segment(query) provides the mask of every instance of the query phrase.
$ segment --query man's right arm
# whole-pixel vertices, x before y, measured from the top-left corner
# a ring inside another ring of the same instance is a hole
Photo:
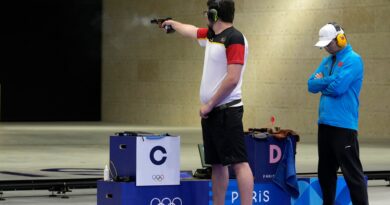
[[[197,39],[197,34],[198,28],[192,25],[188,24],[184,24],[177,21],[171,20],[167,20],[162,23],[162,27],[164,28],[165,26],[170,25],[179,33],[184,36],[189,37],[195,39]]]
[[[319,67],[317,69],[310,77],[308,81],[308,91],[312,93],[317,93],[327,88],[327,87],[331,81],[332,77],[329,76],[325,77],[323,75],[323,66],[325,62],[325,58],[321,63]],[[316,77],[319,76],[321,77]]]

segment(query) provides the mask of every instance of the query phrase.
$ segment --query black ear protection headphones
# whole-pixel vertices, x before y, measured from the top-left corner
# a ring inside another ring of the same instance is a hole
[[[211,7],[207,12],[207,16],[209,20],[211,23],[215,23],[219,18],[218,14],[218,10],[220,7],[220,1],[222,0],[216,0],[215,3],[216,4],[209,7]]]
[[[214,9],[209,9],[207,13],[208,18],[211,23],[215,23],[218,19],[218,12],[217,10],[213,8]]]
[[[346,46],[347,45],[347,41],[346,37],[344,33],[340,33],[338,34],[337,34],[336,38],[336,42],[338,46],[342,48]],[[342,29],[340,25],[339,25],[335,22],[329,22],[331,23],[327,23],[333,25],[335,28],[337,32],[343,31],[342,30]]]

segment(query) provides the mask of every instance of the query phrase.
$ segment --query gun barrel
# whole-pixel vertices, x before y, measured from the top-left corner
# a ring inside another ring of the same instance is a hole
[[[158,24],[159,23],[157,19],[153,19],[149,22],[153,24]]]
[[[150,21],[152,24],[160,24],[167,20],[171,20],[173,18],[169,17],[166,17],[168,18],[163,18],[159,19],[155,18]]]

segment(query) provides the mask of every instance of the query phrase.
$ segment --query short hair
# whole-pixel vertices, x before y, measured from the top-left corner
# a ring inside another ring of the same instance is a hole
[[[219,17],[222,21],[230,23],[233,23],[235,10],[235,5],[233,0],[208,0],[207,3],[208,9],[216,9],[218,13],[218,19]]]

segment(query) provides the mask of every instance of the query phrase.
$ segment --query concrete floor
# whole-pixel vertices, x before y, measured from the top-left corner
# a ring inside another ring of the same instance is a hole
[[[109,136],[116,132],[128,130],[139,130],[157,133],[168,133],[181,136],[181,170],[194,170],[201,167],[198,151],[196,145],[202,141],[200,128],[157,127],[145,126],[135,126],[101,123],[1,123],[0,127],[0,180],[14,180],[31,179],[31,176],[22,176],[4,173],[4,171],[40,175],[44,177],[34,177],[34,179],[71,178],[81,177],[73,172],[49,172],[42,169],[55,168],[69,168],[75,170],[87,171],[97,178],[102,175],[97,169],[103,169],[108,160],[109,154]],[[46,191],[10,191],[4,192],[5,201],[0,201],[0,204],[38,204],[42,205],[49,204],[96,204],[96,188],[86,190],[73,190],[69,195],[70,199],[63,199],[59,197],[53,198],[47,197],[50,193]],[[384,142],[373,144],[361,142],[360,147],[361,157],[365,171],[373,171],[390,170],[390,142]],[[316,172],[317,154],[316,144],[311,139],[315,136],[301,136],[302,140],[298,145],[296,160],[297,172]],[[390,188],[387,181],[369,181],[369,192],[370,204],[390,204]]]

